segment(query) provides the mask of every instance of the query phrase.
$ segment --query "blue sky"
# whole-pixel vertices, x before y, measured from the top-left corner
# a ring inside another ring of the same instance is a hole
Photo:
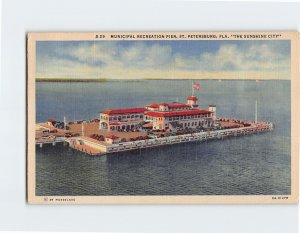
[[[186,78],[186,74],[194,78],[200,78],[211,77],[220,78],[221,74],[228,76],[247,76],[251,75],[251,78],[268,77],[272,77],[282,79],[290,79],[290,41],[284,40],[244,41],[238,41],[196,40],[194,41],[43,41],[37,42],[37,71],[36,73],[38,78],[148,78],[157,75],[153,78]]]

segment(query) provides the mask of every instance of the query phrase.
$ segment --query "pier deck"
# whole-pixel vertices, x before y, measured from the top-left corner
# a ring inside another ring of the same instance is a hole
[[[147,134],[143,132],[112,132],[114,133],[104,130],[100,130],[99,127],[99,123],[95,122],[90,122],[92,123],[84,123],[83,131],[85,136],[88,136],[94,134],[102,135],[105,137],[109,135],[113,134],[119,137],[120,138],[124,138],[127,140],[131,138],[135,138],[139,136],[146,136]],[[75,124],[77,123],[69,125],[71,134],[72,133],[82,133],[82,124]]]
[[[265,132],[273,130],[273,123],[261,122],[256,123],[252,122],[248,122],[250,126],[242,127],[238,122],[234,123],[230,122],[225,124],[234,128],[201,132],[171,136],[153,138],[149,139],[130,141],[131,137],[146,135],[144,132],[114,132],[113,134],[117,135],[128,140],[128,141],[124,142],[110,144],[103,141],[99,141],[88,136],[66,137],[54,137],[46,139],[42,139],[40,138],[36,139],[36,144],[42,146],[42,145],[51,143],[54,145],[58,142],[66,142],[72,148],[91,155],[100,155],[133,150],[146,148],[180,143],[198,141],[204,141],[214,139],[222,139],[228,137],[234,137],[247,135],[257,133]],[[112,133],[94,128],[98,123],[85,124],[87,125],[85,133],[91,136],[94,132],[105,136]],[[70,131],[74,133],[78,133],[77,129],[79,124],[72,126]]]

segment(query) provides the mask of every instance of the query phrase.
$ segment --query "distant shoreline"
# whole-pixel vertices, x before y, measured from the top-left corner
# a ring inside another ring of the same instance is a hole
[[[230,79],[214,79],[216,78],[210,79],[159,79],[153,78],[133,79],[108,79],[104,78],[98,79],[82,79],[54,78],[35,78],[36,82],[84,82],[91,82],[89,83],[98,82],[106,82],[115,81],[120,82],[118,81],[131,82],[139,82],[152,80],[155,81],[165,80],[176,81],[205,81],[209,80],[214,81],[261,81],[290,81],[292,80],[278,79]]]
[[[104,78],[102,79],[70,79],[64,78],[65,79],[56,78],[58,79],[53,78],[49,79],[45,78],[36,78],[36,82],[105,82],[108,80]]]

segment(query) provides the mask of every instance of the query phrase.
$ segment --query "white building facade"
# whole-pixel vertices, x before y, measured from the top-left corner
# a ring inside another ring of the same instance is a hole
[[[195,96],[191,96],[187,98],[187,103],[155,103],[145,106],[145,108],[118,109],[110,110],[106,110],[100,113],[100,129],[111,131],[127,131],[132,130],[136,127],[145,124],[149,125],[149,122],[153,130],[173,130],[183,128],[208,128],[213,126],[216,119],[216,105],[210,105],[208,110],[201,109],[197,103],[198,98]]]

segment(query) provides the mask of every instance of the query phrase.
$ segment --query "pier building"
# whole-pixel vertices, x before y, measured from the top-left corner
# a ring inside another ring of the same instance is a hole
[[[100,113],[100,117],[99,128],[102,130],[114,131],[123,130],[130,130],[134,128],[134,127],[142,122],[144,117],[144,112],[147,110],[144,108],[129,108],[127,109],[120,109],[106,110]]]
[[[216,105],[210,105],[208,109],[201,109],[197,103],[198,99],[196,96],[192,95],[187,98],[187,103],[180,103],[176,102],[170,103],[152,103],[142,108],[115,109],[111,110],[107,110],[100,112],[100,118],[99,127],[101,130],[116,131],[132,130],[138,126],[143,127],[144,125],[148,128],[152,128],[152,130],[173,130],[183,128],[205,128],[212,127],[216,119]]]
[[[257,100],[255,106],[255,121],[248,121],[221,117],[217,117],[217,109],[216,105],[209,105],[207,109],[201,108],[197,102],[198,98],[194,94],[194,90],[200,90],[200,84],[193,82],[192,89],[192,95],[187,98],[185,103],[174,102],[170,103],[152,103],[143,107],[119,109],[110,109],[100,112],[100,119],[89,121],[83,120],[67,124],[66,119],[62,122],[51,119],[43,123],[39,123],[36,129],[36,145],[42,148],[44,144],[51,144],[62,143],[90,155],[96,155],[143,149],[144,148],[198,141],[206,141],[210,139],[222,139],[228,137],[234,137],[247,135],[255,133],[267,132],[273,130],[274,126],[272,122],[257,122]]]

